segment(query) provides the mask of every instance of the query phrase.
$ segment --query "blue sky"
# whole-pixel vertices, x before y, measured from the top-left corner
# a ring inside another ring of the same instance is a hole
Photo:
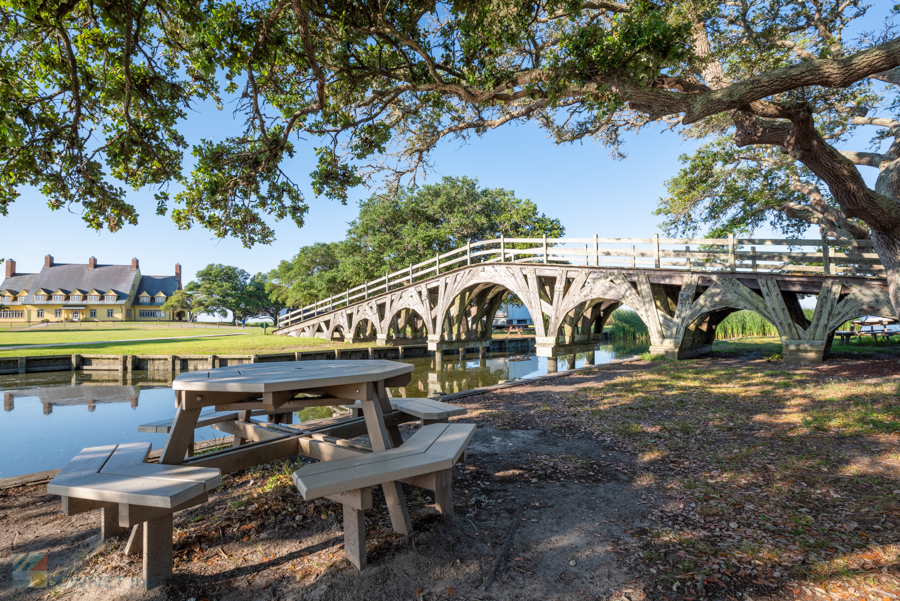
[[[697,146],[660,127],[647,129],[626,141],[627,160],[611,160],[608,149],[589,141],[574,145],[556,146],[536,124],[511,125],[494,130],[464,146],[451,142],[442,144],[434,154],[435,171],[426,181],[436,182],[444,175],[477,177],[483,186],[512,189],[519,197],[533,200],[542,212],[560,219],[571,237],[646,237],[653,234],[662,218],[652,215],[659,197],[665,194],[664,181],[677,173],[679,154],[689,153]],[[271,244],[247,249],[234,239],[218,240],[200,227],[186,232],[177,230],[169,217],[157,217],[151,190],[133,192],[128,196],[140,212],[140,225],[127,227],[115,234],[88,230],[79,214],[63,210],[51,212],[38,192],[22,189],[22,196],[10,207],[9,216],[0,220],[0,256],[17,260],[17,272],[38,271],[46,254],[52,254],[58,262],[85,262],[92,254],[102,263],[126,263],[134,256],[140,258],[142,273],[153,275],[172,274],[176,262],[182,263],[185,283],[210,262],[237,265],[252,273],[269,270],[307,244],[342,239],[347,223],[357,215],[356,201],[371,193],[363,188],[355,189],[347,206],[312,195],[308,175],[314,167],[313,142],[300,142],[287,170],[302,189],[310,207],[305,226],[299,229],[288,221],[274,224],[277,239]],[[239,128],[228,105],[220,112],[210,103],[191,113],[183,130],[190,143],[204,138],[219,139]],[[890,7],[877,5],[854,29],[878,29]],[[864,150],[871,132],[867,132],[852,144],[853,149]],[[865,176],[873,184],[876,170],[863,168]]]
[[[465,146],[452,143],[442,145],[435,154],[435,171],[426,181],[435,183],[443,175],[477,177],[483,186],[513,189],[519,197],[532,199],[544,213],[561,219],[569,236],[642,237],[653,235],[661,218],[652,215],[658,197],[664,193],[664,180],[677,172],[679,154],[692,151],[693,145],[668,132],[648,130],[627,142],[628,160],[611,160],[608,149],[590,141],[574,145],[558,146],[535,124],[502,127]],[[303,229],[285,221],[274,225],[278,237],[273,244],[246,249],[235,239],[216,239],[202,228],[179,232],[169,218],[154,215],[155,202],[150,191],[131,192],[128,199],[137,205],[141,222],[116,233],[88,231],[78,213],[48,210],[40,194],[29,189],[11,206],[9,216],[2,220],[2,255],[16,260],[19,272],[39,270],[47,253],[60,262],[85,262],[91,254],[102,263],[124,263],[137,256],[144,274],[161,275],[172,273],[176,261],[182,264],[186,283],[196,271],[213,262],[237,265],[250,272],[267,271],[308,243],[341,240],[348,222],[357,216],[356,201],[370,194],[363,188],[356,189],[347,205],[312,195],[308,175],[315,165],[311,143],[300,143],[289,174],[302,188],[310,207]],[[187,130],[191,138],[199,139],[231,112],[211,109],[190,117]]]

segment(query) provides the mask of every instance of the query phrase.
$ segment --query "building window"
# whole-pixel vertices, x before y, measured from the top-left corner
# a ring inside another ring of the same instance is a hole
[[[89,301],[98,301],[99,299],[99,295],[89,295],[88,298]]]
[[[10,302],[12,301],[12,297],[10,296],[3,296],[2,299],[3,302]]]
[[[5,311],[0,311],[0,319],[20,319],[24,317],[24,311],[18,310],[7,310]]]
[[[71,301],[75,301],[79,302],[82,301],[82,296],[80,295],[71,295],[70,298]]]
[[[126,318],[130,319],[131,317],[131,310],[129,309],[127,310],[126,311]]]
[[[96,318],[96,309],[91,309],[90,312],[90,317],[92,318]]]
[[[40,309],[36,311],[37,315],[37,318],[43,318],[44,316],[44,310]]]
[[[111,318],[114,316],[114,312],[113,309],[108,309],[107,312],[107,318]]]
[[[45,301],[46,299],[46,295],[36,295],[35,298],[36,301]]]
[[[139,298],[139,302],[142,304],[149,304],[150,302],[150,298],[146,296],[143,296]]]
[[[105,301],[109,302],[113,302],[117,300],[117,299],[116,295],[106,295],[105,297]]]
[[[144,318],[161,318],[165,317],[164,311],[156,310],[139,310],[139,317]]]
[[[55,317],[57,318],[61,318],[62,316],[62,310],[58,309],[56,309],[55,312]]]
[[[58,294],[54,294],[56,295],[53,295],[53,300],[56,301],[64,301],[65,299],[65,295]]]
[[[156,299],[156,303],[159,304],[164,304],[166,299],[165,298],[164,296],[157,296]]]

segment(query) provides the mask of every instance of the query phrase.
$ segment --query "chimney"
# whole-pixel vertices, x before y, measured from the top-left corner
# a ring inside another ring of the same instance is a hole
[[[14,260],[10,258],[6,262],[6,279],[15,275],[16,268],[16,264]]]
[[[53,266],[54,262],[54,260],[53,256],[49,254],[45,256],[45,267],[49,267]]]
[[[96,258],[92,256],[92,257],[89,258],[88,262],[88,266],[91,270],[97,266],[97,262]]]
[[[175,278],[179,285],[181,284],[182,275],[181,272],[181,265],[177,263],[176,262],[175,269]]]
[[[131,265],[132,269],[138,269],[139,267],[139,260],[136,258],[132,258]]]

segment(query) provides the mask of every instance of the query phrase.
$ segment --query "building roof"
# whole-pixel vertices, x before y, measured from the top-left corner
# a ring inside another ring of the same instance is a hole
[[[167,298],[172,296],[174,292],[180,289],[180,282],[173,276],[142,276],[136,294],[138,296],[145,292],[152,297],[155,297],[158,293],[162,292]]]
[[[0,290],[7,290],[18,293],[24,290],[32,291],[35,280],[39,274],[17,274],[5,279],[0,286]],[[20,304],[16,301],[11,302],[13,303],[8,302],[5,304]]]
[[[34,301],[34,293],[39,289],[50,291],[60,290],[70,293],[75,290],[96,290],[102,293],[112,290],[118,295],[115,304],[123,304],[127,301],[138,270],[128,265],[98,265],[92,269],[85,264],[56,264],[43,267],[32,283],[25,303],[34,304],[84,304],[85,300],[73,301]]]

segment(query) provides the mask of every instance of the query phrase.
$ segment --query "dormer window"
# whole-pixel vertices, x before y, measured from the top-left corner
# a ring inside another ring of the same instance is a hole
[[[12,301],[12,297],[10,296],[2,296],[2,299],[0,299],[1,300],[4,302],[10,302]]]
[[[42,294],[38,294],[40,295],[35,295],[35,300],[38,301],[46,301],[46,295]]]
[[[71,295],[70,298],[70,300],[78,302],[82,301],[83,299],[82,295]]]
[[[65,295],[61,294],[54,294],[52,298],[53,298],[54,301],[64,301],[65,299]]]
[[[92,295],[88,295],[88,300],[91,301],[98,301],[99,299],[99,295],[94,294]]]
[[[109,302],[113,302],[117,300],[117,299],[116,295],[112,294],[108,294],[106,295],[105,296],[105,301]]]
[[[159,304],[164,304],[166,299],[165,298],[164,296],[157,296],[156,299],[156,303]]]

